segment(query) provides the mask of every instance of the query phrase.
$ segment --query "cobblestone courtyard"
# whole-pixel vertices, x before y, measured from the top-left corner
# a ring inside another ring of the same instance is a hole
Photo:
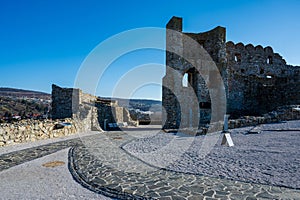
[[[191,137],[168,134],[163,135],[156,129],[110,132],[103,133],[48,144],[12,152],[5,153],[0,156],[0,169],[2,173],[13,167],[56,152],[63,149],[70,148],[69,155],[69,169],[75,180],[85,187],[95,192],[119,199],[300,199],[299,180],[299,156],[298,152],[300,132],[300,121],[295,121],[286,123],[259,126],[254,129],[262,132],[258,134],[246,134],[252,127],[232,130],[232,136],[235,146],[231,147],[220,146],[220,135],[215,146],[204,159],[199,159],[199,150],[194,144],[200,141],[201,137]]]

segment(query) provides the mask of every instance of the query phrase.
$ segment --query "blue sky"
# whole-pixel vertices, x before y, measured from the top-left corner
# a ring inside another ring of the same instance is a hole
[[[173,15],[183,17],[184,32],[201,32],[209,30],[219,25],[227,28],[227,39],[236,42],[251,43],[255,45],[272,46],[274,50],[282,55],[289,64],[300,65],[299,49],[300,43],[300,26],[299,19],[300,1],[294,0],[258,0],[246,1],[240,0],[182,1],[177,0],[167,1],[158,0],[146,1],[136,1],[66,0],[62,1],[54,0],[29,0],[25,1],[19,0],[1,0],[0,8],[0,87],[12,87],[42,91],[50,93],[52,83],[65,87],[73,87],[76,75],[83,61],[98,44],[112,36],[126,30],[144,27],[163,27]],[[123,56],[114,62],[98,84],[97,95],[110,96],[114,85],[122,75],[134,67],[147,63],[157,63],[164,64],[164,52],[156,50],[146,50],[133,52]],[[160,86],[149,85],[135,92],[135,98],[148,98],[159,99],[161,94]],[[157,76],[162,77],[161,73],[154,72]]]

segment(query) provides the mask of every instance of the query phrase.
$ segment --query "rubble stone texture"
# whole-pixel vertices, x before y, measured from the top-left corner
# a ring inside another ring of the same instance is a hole
[[[106,123],[118,123],[127,122],[128,125],[136,126],[138,122],[131,120],[128,110],[118,106],[117,101],[107,100],[101,99],[89,94],[83,93],[80,89],[68,88],[62,88],[52,84],[52,120],[23,120],[12,123],[4,123],[0,124],[0,147],[3,146],[12,145],[17,143],[32,142],[37,140],[61,137],[69,135],[92,130],[97,131],[102,131],[104,125],[104,121],[106,118]]]
[[[119,123],[126,122],[130,125],[137,125],[136,121],[131,120],[128,110],[123,107],[118,106],[118,101],[114,100],[103,99],[89,94],[83,93],[80,89],[70,88],[62,88],[56,85],[52,85],[52,119],[59,119],[70,118],[77,119],[87,121],[87,130],[100,130],[104,129],[104,120],[107,124],[110,123]]]
[[[86,128],[85,121],[80,121],[73,119],[67,118],[62,121],[54,120],[22,120],[17,122],[11,123],[4,123],[0,124],[0,147],[3,146],[11,145],[19,143],[32,142],[43,139],[47,139],[61,137],[78,133],[78,132],[82,132],[86,131],[85,126]],[[62,123],[67,123],[70,125],[59,128],[55,128],[58,125]]]
[[[166,121],[163,129],[193,128],[200,127],[207,123],[211,120],[212,111],[212,104],[211,99],[213,94],[210,94],[208,87],[214,88],[213,84],[217,81],[214,73],[219,72],[209,71],[209,74],[205,74],[205,68],[204,63],[208,61],[204,56],[202,60],[193,60],[195,51],[184,38],[187,36],[195,40],[201,45],[199,49],[204,48],[216,65],[223,80],[227,101],[226,112],[235,118],[245,115],[261,115],[276,109],[278,106],[289,105],[295,105],[300,103],[300,66],[295,66],[287,65],[285,60],[269,46],[264,48],[259,45],[254,47],[252,44],[245,45],[241,43],[235,44],[230,41],[226,42],[226,29],[219,26],[209,31],[202,33],[186,33],[182,32],[182,18],[173,17],[166,26],[167,30],[166,43],[167,48],[166,57],[166,74],[163,80],[163,90],[162,104],[165,110],[162,121]],[[183,84],[183,79],[186,73],[188,77],[188,84],[186,88]],[[174,31],[180,32],[182,36],[174,36]],[[196,100],[192,98],[192,94],[196,96]],[[199,70],[204,71],[199,75]]]

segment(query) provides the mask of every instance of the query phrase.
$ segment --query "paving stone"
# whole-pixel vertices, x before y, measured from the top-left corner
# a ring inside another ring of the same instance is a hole
[[[256,197],[259,198],[273,199],[277,196],[274,196],[266,192],[264,192],[257,194]]]
[[[186,199],[191,200],[202,200],[205,198],[203,196],[197,195],[194,195],[190,196]]]
[[[166,197],[161,197],[158,199],[163,200],[171,200],[173,199],[169,196],[164,196]]]
[[[162,199],[173,199],[179,197],[185,199],[203,199],[205,195],[205,199],[244,199],[252,197],[257,193],[261,191],[264,186],[236,181],[232,181],[224,179],[215,179],[215,178],[198,175],[179,173],[163,170],[159,170],[151,167],[142,173],[132,173],[125,170],[120,171],[116,170],[111,170],[111,181],[120,179],[124,181],[121,185],[126,183],[126,187],[123,187],[123,193],[140,197],[144,195],[148,197],[152,197]],[[105,171],[106,167],[100,159],[92,162],[86,163],[85,167],[91,167],[93,173],[100,170]],[[126,159],[127,159],[134,163],[137,169],[145,167],[146,163],[140,161],[126,154],[119,153],[123,156],[122,162],[127,162]],[[87,153],[84,146],[77,146],[72,156],[80,158],[80,154]],[[110,156],[117,156],[110,153],[106,155],[102,151],[103,159],[112,160]],[[102,167],[98,169],[93,167],[98,161],[102,163]],[[125,141],[133,138],[125,136],[124,134],[123,139]],[[280,188],[279,191],[286,192],[290,190]],[[85,162],[84,160],[74,159],[77,162]],[[136,185],[129,188],[127,185]],[[200,194],[198,195],[192,195],[190,194]],[[105,149],[105,144],[102,148]],[[102,176],[99,172],[98,175]],[[118,151],[114,151],[116,154]]]
[[[71,147],[69,153],[69,167],[74,179],[86,187],[95,192],[104,194],[111,197],[122,199],[177,199],[205,199],[223,199],[246,199],[267,198],[278,199],[285,196],[290,197],[300,196],[300,190],[291,189],[282,187],[263,185],[230,180],[222,178],[214,178],[210,176],[206,176],[186,173],[180,173],[164,170],[150,166],[136,158],[131,156],[118,146],[135,138],[126,134],[122,134],[123,141],[118,141],[118,145],[113,147],[107,138],[115,137],[113,132],[83,138],[83,140],[75,139],[49,144],[6,154],[0,155],[0,171],[55,152],[67,148]],[[88,150],[93,145],[93,151]],[[97,142],[101,141],[101,147]],[[90,145],[86,145],[88,141]]]
[[[98,184],[102,185],[106,185],[108,183],[103,179],[98,177],[94,177],[94,179],[92,181]]]
[[[247,197],[246,200],[257,200],[257,198],[255,197]]]
[[[174,190],[174,192],[172,191],[167,191],[165,192],[161,192],[159,193],[161,197],[167,196],[171,196],[171,197],[177,194],[176,193]]]
[[[221,200],[226,200],[231,199],[229,197],[225,196],[214,195],[214,198]]]
[[[176,196],[172,196],[172,199],[175,200],[186,200],[186,198],[185,197],[174,195]]]
[[[224,191],[219,191],[217,190],[215,191],[216,195],[222,196],[226,196],[231,193]]]
[[[180,186],[178,189],[178,190],[186,192],[191,192],[189,191],[194,192],[190,190],[192,188],[184,186]],[[202,192],[201,191],[201,193],[202,193]]]
[[[51,144],[43,145],[38,147],[34,147],[18,151],[0,155],[0,171],[4,170],[17,165],[36,159],[56,152],[82,143],[79,139],[69,139],[71,140],[66,140],[61,142],[49,143]]]
[[[230,197],[230,199],[234,200],[238,200],[245,199],[249,196],[248,195],[242,194],[232,194],[228,197]]]
[[[217,198],[207,197],[205,197],[205,200],[219,200]]]
[[[159,193],[158,193],[154,191],[148,191],[147,190],[146,195],[154,198],[160,197]]]
[[[210,152],[205,158],[198,156],[201,152],[198,145],[203,141],[205,136],[199,136],[195,137],[191,140],[187,137],[179,138],[189,144],[189,149],[182,152],[179,147],[184,146],[185,142],[179,142],[170,147],[171,155],[183,154],[180,158],[166,166],[166,169],[188,173],[201,174],[214,177],[228,178],[229,179],[261,184],[284,186],[290,188],[296,188],[300,189],[300,179],[295,177],[300,177],[299,171],[296,170],[299,165],[299,156],[297,147],[300,146],[299,131],[295,131],[294,127],[299,127],[299,121],[293,121],[286,123],[259,125],[258,127],[262,132],[258,135],[243,135],[248,130],[244,128],[231,130],[231,135],[236,145],[231,148],[225,148],[220,145],[215,145]],[[162,162],[166,159],[163,155],[162,145],[166,149],[170,142],[176,141],[176,136],[170,134],[160,133],[154,136],[146,138],[139,138],[123,146],[124,149],[145,162],[154,165],[160,160]],[[161,150],[161,154],[149,152],[145,155],[145,149],[154,149],[157,151]],[[248,188],[249,184],[243,184],[244,189]],[[279,132],[275,129],[286,130],[285,132]]]
[[[191,187],[187,187],[187,188],[191,193],[196,194],[202,194],[204,192],[205,188],[200,186],[189,186]]]
[[[205,196],[212,197],[214,197],[212,196],[216,193],[214,192],[216,191],[210,190],[202,194]]]

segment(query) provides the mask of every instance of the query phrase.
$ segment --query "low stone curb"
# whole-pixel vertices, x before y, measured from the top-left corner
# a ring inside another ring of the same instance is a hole
[[[141,196],[128,193],[102,186],[96,183],[91,181],[87,181],[87,177],[86,177],[78,171],[77,172],[77,167],[74,158],[74,148],[77,148],[75,147],[71,147],[68,154],[68,159],[69,161],[68,166],[69,170],[73,177],[75,181],[82,185],[84,187],[96,193],[104,195],[108,197],[122,199],[126,199],[143,200],[148,199],[150,198],[141,197]]]

